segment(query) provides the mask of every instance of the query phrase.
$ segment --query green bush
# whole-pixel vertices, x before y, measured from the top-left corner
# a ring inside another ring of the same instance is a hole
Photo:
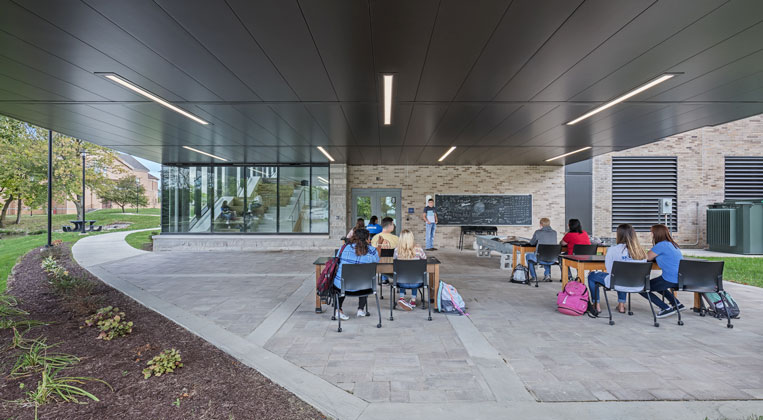
[[[50,283],[59,294],[66,295],[78,301],[91,294],[94,284],[83,278],[71,276],[67,269],[59,264],[53,256],[46,256],[41,263],[41,268],[47,273]]]
[[[97,312],[85,320],[85,326],[97,326],[101,332],[100,332],[96,339],[111,340],[117,337],[124,336],[132,332],[133,322],[125,320],[125,313],[119,311],[119,308],[115,308],[111,306],[107,306],[98,310]]]
[[[180,352],[174,348],[170,350],[165,350],[147,362],[148,367],[143,370],[144,378],[147,379],[153,375],[158,377],[166,373],[172,373],[178,368],[183,367]]]

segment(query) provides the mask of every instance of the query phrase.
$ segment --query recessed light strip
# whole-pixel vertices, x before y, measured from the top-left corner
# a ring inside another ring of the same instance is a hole
[[[588,146],[583,148],[570,152],[545,160],[547,162],[549,162],[558,159],[577,153],[593,148],[590,146]]]
[[[317,146],[317,149],[327,158],[332,162],[336,161],[335,160],[323,147],[319,146]]]
[[[186,117],[204,125],[208,125],[208,122],[182,109],[159,97],[149,92],[113,73],[98,73],[110,80],[119,84],[149,99]]]
[[[451,153],[456,149],[456,146],[452,146],[449,150],[438,159],[439,162],[441,162]]]
[[[568,125],[573,125],[598,113],[607,109],[632,97],[671,78],[675,76],[675,74],[664,74],[656,79],[629,92],[597,108],[565,124]]]
[[[182,148],[204,155],[223,161],[229,161],[226,159],[209,153],[187,146],[183,145]]]
[[[321,181],[326,184],[329,184],[329,181],[326,179],[320,176],[317,176],[317,179]]]
[[[392,94],[393,75],[387,74],[383,76],[383,96],[384,102],[383,106],[384,116],[384,125],[390,125],[391,123]]]

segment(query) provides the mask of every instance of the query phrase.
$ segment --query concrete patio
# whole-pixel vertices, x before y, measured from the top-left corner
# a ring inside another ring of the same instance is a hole
[[[434,253],[442,262],[441,279],[456,286],[467,302],[469,317],[434,314],[431,322],[426,321],[426,311],[395,312],[395,320],[390,323],[388,289],[382,302],[383,328],[376,329],[376,307],[370,300],[373,316],[358,320],[354,316],[355,299],[347,299],[345,310],[353,315],[338,334],[328,312],[314,314],[314,269],[311,262],[326,251],[159,253],[137,252],[123,242],[124,232],[82,239],[73,247],[76,259],[101,279],[251,365],[329,415],[339,418],[379,418],[402,412],[413,418],[481,418],[512,410],[518,418],[567,418],[578,411],[588,418],[737,418],[763,413],[763,313],[763,289],[728,283],[727,288],[742,308],[742,316],[730,330],[723,321],[684,312],[685,326],[678,326],[676,317],[663,319],[659,328],[651,326],[651,314],[646,300],[633,296],[634,316],[615,314],[616,325],[608,326],[607,320],[565,316],[555,312],[555,297],[561,283],[541,283],[540,288],[507,283],[508,271],[498,270],[498,258],[477,258],[472,251],[439,251]],[[690,305],[692,296],[685,293],[678,298]],[[559,268],[553,268],[552,277],[559,279]]]

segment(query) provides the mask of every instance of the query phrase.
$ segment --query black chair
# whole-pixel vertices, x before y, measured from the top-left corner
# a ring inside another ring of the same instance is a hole
[[[394,321],[393,313],[393,309],[396,302],[394,298],[396,289],[399,289],[398,283],[409,284],[415,284],[419,289],[423,288],[423,299],[428,309],[428,320],[432,321],[431,312],[431,305],[429,304],[430,294],[428,286],[427,260],[422,259],[418,260],[394,260],[393,267],[394,269],[393,280],[390,285],[390,294],[392,297],[390,300],[390,321]]]
[[[393,248],[381,248],[380,251],[380,257],[393,257],[395,249]]]
[[[607,290],[616,290],[615,287],[618,286],[625,288],[639,288],[639,290],[628,292],[628,315],[632,315],[630,303],[630,294],[635,293],[650,292],[650,275],[652,267],[652,262],[635,262],[615,261],[610,276],[610,286],[609,288],[597,283],[597,288],[602,286],[609,317],[609,325],[614,325],[615,323],[612,318],[611,309],[608,302]],[[653,316],[654,327],[659,327],[653,305],[650,299],[648,299]]]
[[[722,275],[723,273],[724,261],[711,261],[681,260],[679,264],[678,277],[678,290],[699,293],[718,293],[725,310],[727,317],[727,328],[733,328],[729,312],[726,307],[726,303],[723,292]],[[704,316],[705,312],[704,303],[700,309],[700,316]],[[679,319],[678,324],[683,325],[680,312],[676,307]]]
[[[574,245],[572,255],[597,255],[598,245],[594,244],[588,245],[576,244],[578,245]]]
[[[557,244],[556,245],[546,244],[538,244],[536,247],[536,260],[538,261],[538,265],[560,265],[559,258],[560,258],[562,246]],[[535,287],[539,287],[538,284],[538,277],[536,273],[531,274],[536,274],[535,277],[536,278]],[[554,262],[550,264],[541,264],[541,262]]]
[[[388,257],[390,258],[394,256],[394,248],[379,248],[379,254],[380,258]],[[377,283],[379,290],[380,299],[384,300],[383,291],[383,286],[382,275],[381,273],[377,275]]]
[[[334,312],[332,315],[332,320],[338,320],[338,332],[342,332],[341,323],[341,317],[336,317],[339,304],[338,305],[339,298],[344,296],[361,297],[373,295],[376,297],[376,302],[379,321],[376,328],[381,328],[381,317],[379,301],[375,286],[376,268],[376,263],[366,263],[362,264],[342,264],[342,277],[340,280],[341,290],[334,290]]]

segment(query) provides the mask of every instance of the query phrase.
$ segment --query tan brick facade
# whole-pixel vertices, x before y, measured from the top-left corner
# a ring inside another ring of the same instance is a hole
[[[696,243],[699,232],[699,247],[706,246],[706,205],[724,200],[724,156],[763,156],[763,115],[752,117],[713,127],[702,128],[666,138],[657,142],[623,151],[598,156],[593,159],[593,231],[595,236],[614,236],[611,227],[611,169],[613,156],[676,156],[678,160],[678,231],[675,236],[680,245],[688,245]],[[647,233],[641,236],[644,245],[650,244],[651,239]],[[700,210],[697,217],[697,204]]]
[[[402,228],[411,230],[419,243],[423,245],[425,227],[420,215],[423,210],[426,195],[445,194],[533,194],[533,226],[499,226],[499,234],[503,236],[508,235],[530,236],[536,228],[538,218],[549,217],[554,228],[560,232],[564,230],[565,201],[564,188],[564,168],[556,166],[362,166],[349,165],[347,169],[347,206],[346,221],[352,221],[352,188],[393,188],[402,190]],[[456,247],[461,228],[451,226],[438,226],[435,238],[435,247]],[[407,215],[407,208],[415,208],[415,214]],[[332,189],[334,181],[334,173],[332,169]],[[332,200],[332,214],[334,209]]]

